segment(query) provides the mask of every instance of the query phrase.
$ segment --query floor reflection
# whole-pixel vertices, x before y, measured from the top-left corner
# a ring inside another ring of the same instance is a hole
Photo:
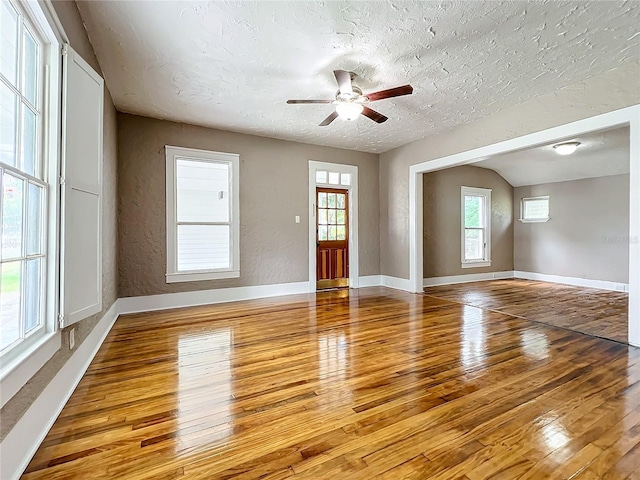
[[[232,384],[231,356],[233,345],[233,332],[229,328],[181,336],[178,340],[178,435],[176,443],[176,451],[200,445],[209,444],[221,441],[233,434],[230,405],[233,400]]]
[[[481,366],[485,364],[486,348],[486,324],[483,318],[483,313],[481,309],[465,305],[463,306],[462,323],[462,328],[460,344],[460,353],[462,365],[466,367]]]
[[[546,334],[532,329],[526,329],[520,333],[520,344],[525,355],[533,359],[541,360],[549,357],[549,340]]]

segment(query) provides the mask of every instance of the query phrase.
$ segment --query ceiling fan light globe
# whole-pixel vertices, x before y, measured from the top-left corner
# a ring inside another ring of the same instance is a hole
[[[363,105],[356,103],[339,103],[336,107],[336,111],[340,117],[346,120],[354,120],[362,113],[363,109]]]

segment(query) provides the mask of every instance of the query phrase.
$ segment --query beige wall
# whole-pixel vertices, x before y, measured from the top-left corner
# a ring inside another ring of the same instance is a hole
[[[423,175],[423,187],[424,207],[423,214],[424,236],[424,254],[423,258],[424,278],[494,272],[509,271],[513,270],[513,187],[495,171],[472,166],[461,166],[433,172]],[[461,186],[491,189],[491,258],[492,262],[491,267],[461,268]]]
[[[620,175],[514,188],[514,204],[519,208],[521,197],[550,195],[550,220],[545,223],[515,223],[514,233],[515,237],[514,270],[624,283],[628,283],[629,263],[628,247],[629,227],[629,175]]]
[[[182,124],[125,114],[118,114],[119,165],[118,169],[119,205],[119,296],[124,297],[228,287],[308,281],[308,160],[357,165],[359,178],[359,238],[360,276],[379,274],[379,238],[378,155],[291,142]],[[166,284],[166,260],[165,184],[165,144],[240,154],[240,254],[241,276],[236,279]],[[293,223],[296,215],[302,217],[299,224]]]
[[[75,330],[76,348],[81,344],[104,314],[112,305],[117,297],[117,261],[116,236],[117,222],[116,216],[117,198],[116,171],[117,165],[117,141],[116,112],[108,91],[105,91],[104,118],[104,144],[102,224],[103,280],[103,312],[82,321],[74,325]],[[68,328],[62,334],[63,346],[25,385],[1,410],[0,439],[2,440],[74,352],[68,349]],[[99,72],[101,71],[83,27],[75,2],[63,1],[54,1],[54,7],[69,38],[71,46],[94,68]]]
[[[446,133],[424,139],[382,154],[380,164],[380,253],[382,274],[409,279],[409,166],[415,164],[466,151],[498,142],[640,103],[640,66],[636,63],[627,63],[615,69],[522,104],[502,110],[481,120],[457,127]]]

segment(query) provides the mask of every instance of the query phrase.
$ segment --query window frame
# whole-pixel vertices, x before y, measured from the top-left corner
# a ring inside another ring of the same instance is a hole
[[[549,211],[550,203],[550,199],[549,195],[540,195],[542,196],[528,197],[522,197],[520,201],[520,216],[519,221],[523,223],[542,223],[550,221]],[[525,207],[525,203],[528,201],[539,200],[546,199],[547,203],[547,211],[548,213],[546,217],[532,218],[524,218]]]
[[[186,148],[167,145],[165,149],[166,157],[166,218],[167,254],[166,283],[172,283],[233,278],[238,278],[240,274],[240,256],[239,243],[240,235],[239,228],[240,224],[239,191],[239,155],[237,154]],[[177,178],[176,174],[177,162],[181,159],[210,163],[225,163],[229,165],[229,180],[230,216],[228,223],[230,227],[230,251],[231,259],[229,268],[221,269],[206,269],[186,271],[179,271],[177,267]]]
[[[472,268],[487,267],[491,266],[491,196],[492,190],[484,188],[476,187],[461,186],[461,268]],[[465,234],[467,229],[472,227],[467,227],[465,223],[465,196],[477,196],[484,197],[485,206],[484,211],[484,227],[472,228],[477,229],[482,229],[484,233],[484,251],[483,258],[478,260],[467,260],[465,253]]]
[[[25,254],[25,258],[44,258],[41,268],[41,284],[44,292],[41,301],[42,324],[28,333],[23,339],[4,351],[0,357],[1,405],[5,404],[61,347],[61,336],[58,328],[59,300],[59,276],[60,188],[58,180],[60,172],[60,134],[62,106],[61,101],[62,75],[60,54],[62,45],[67,39],[49,3],[6,1],[18,12],[25,24],[20,33],[18,48],[22,49],[23,37],[22,32],[27,31],[39,46],[37,62],[37,93],[36,106],[29,102],[29,109],[38,109],[36,124],[37,133],[36,154],[36,169],[33,175],[21,170],[20,163],[15,167],[3,165],[5,171],[24,179],[26,188],[32,183],[44,188],[41,199],[42,209],[41,239],[44,253],[40,255]],[[24,81],[24,75],[20,73],[16,81],[20,90]],[[22,53],[18,61],[19,68],[24,68]],[[22,120],[22,114],[18,112],[18,121]],[[21,149],[17,135],[17,150]],[[10,91],[15,92],[16,87],[11,86]]]

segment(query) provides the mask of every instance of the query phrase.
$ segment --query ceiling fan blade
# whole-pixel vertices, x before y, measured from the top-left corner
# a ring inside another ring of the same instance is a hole
[[[334,111],[326,118],[320,124],[320,126],[326,126],[333,122],[338,116],[338,112]]]
[[[339,90],[341,94],[349,93],[353,93],[352,87],[351,74],[350,72],[342,70],[334,70],[334,74],[339,87]]]
[[[378,123],[382,123],[389,119],[385,116],[365,106],[364,107],[362,113],[365,116]]]
[[[403,86],[397,87],[390,89],[385,90],[372,93],[366,95],[369,99],[369,101],[374,101],[394,97],[412,94],[414,88],[410,85],[405,85]]]
[[[333,100],[287,100],[287,104],[328,104],[333,102]]]

